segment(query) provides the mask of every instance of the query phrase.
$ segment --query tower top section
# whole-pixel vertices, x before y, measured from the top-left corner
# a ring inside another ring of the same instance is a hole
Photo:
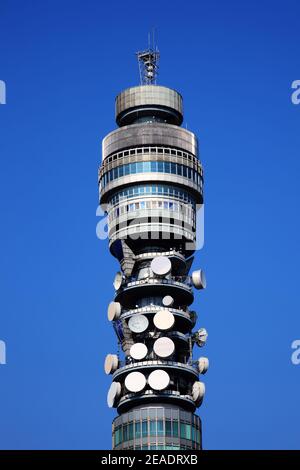
[[[138,61],[140,77],[140,85],[155,85],[158,72],[160,54],[156,46],[154,46],[154,39],[153,40],[153,46],[150,48],[150,39],[149,42],[148,49],[136,53]]]
[[[183,118],[183,107],[182,96],[176,91],[166,87],[155,85],[142,85],[135,87],[129,88],[120,93],[116,98],[115,108],[116,122],[120,126],[142,122],[162,122],[170,124],[181,125]]]

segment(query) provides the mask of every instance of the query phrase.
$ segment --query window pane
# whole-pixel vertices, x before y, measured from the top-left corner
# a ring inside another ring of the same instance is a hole
[[[139,173],[144,171],[143,166],[143,162],[139,162],[137,163],[136,164],[136,172]]]
[[[129,175],[129,164],[125,164],[127,165],[124,165],[124,175]]]
[[[151,172],[156,172],[157,170],[157,162],[151,162]]]
[[[136,422],[135,425],[135,439],[137,439],[141,437],[141,426],[140,422]]]
[[[186,432],[186,439],[191,439],[191,425],[187,424],[186,426],[185,424]]]
[[[169,162],[166,162],[164,163],[165,173],[170,173],[170,163]]]
[[[130,172],[131,174],[135,174],[136,172],[136,163],[131,163],[130,166]]]
[[[128,428],[127,424],[123,426],[123,441],[127,441],[128,439]]]
[[[133,423],[130,423],[129,426],[129,430],[128,434],[129,436],[129,440],[132,440],[133,438]]]
[[[180,436],[181,438],[185,438],[185,425],[186,424],[182,423],[180,425]]]
[[[166,429],[166,435],[167,437],[171,437],[171,421],[167,420],[165,423]]]
[[[119,177],[122,177],[124,174],[124,166],[123,165],[119,167]]]
[[[172,426],[173,424],[173,435],[174,437],[178,437],[178,421],[173,421]]]
[[[164,433],[164,425],[163,420],[158,420],[157,423],[157,435],[163,435]]]
[[[160,172],[163,172],[164,170],[164,163],[160,161],[156,163],[159,165],[158,166],[158,170],[156,171]]]
[[[171,163],[171,172],[172,174],[176,174],[176,164],[175,163]]]
[[[143,163],[144,167],[144,172],[151,172],[151,162],[145,162]]]
[[[150,421],[150,436],[156,436],[156,421]]]
[[[184,165],[182,168],[182,174],[185,178],[187,175],[187,169]]]
[[[147,437],[148,433],[147,427],[148,429],[147,423],[148,425],[147,421],[143,421],[142,424],[142,437]]]
[[[195,427],[196,426],[192,425],[192,441],[195,441],[196,437]]]

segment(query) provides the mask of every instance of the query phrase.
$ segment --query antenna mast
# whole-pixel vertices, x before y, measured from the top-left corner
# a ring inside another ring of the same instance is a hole
[[[152,44],[151,46],[150,33],[148,35],[148,49],[136,53],[138,60],[140,79],[140,85],[151,85],[156,84],[156,80],[158,73],[159,62],[160,54],[157,47],[154,42],[154,28],[152,31]]]

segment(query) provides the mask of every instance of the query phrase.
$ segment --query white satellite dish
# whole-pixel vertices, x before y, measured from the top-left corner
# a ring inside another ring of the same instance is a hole
[[[196,332],[195,337],[196,344],[200,347],[203,347],[205,344],[207,340],[208,336],[207,330],[205,328],[201,328]]]
[[[138,314],[136,314],[131,317],[130,318],[128,322],[128,326],[131,331],[135,333],[141,333],[147,330],[148,326],[149,326],[149,322],[146,316]]]
[[[118,399],[121,393],[121,384],[118,382],[112,382],[107,395],[107,403],[109,408],[111,408],[115,406]]]
[[[209,359],[206,357],[200,357],[197,362],[198,368],[200,374],[205,374],[207,371],[209,367]]]
[[[162,256],[158,256],[153,259],[151,263],[151,269],[154,274],[162,277],[168,275],[171,271],[172,266],[170,261],[168,257]]]
[[[125,386],[128,391],[133,392],[139,392],[143,390],[145,388],[146,384],[146,379],[144,375],[140,372],[131,372],[126,376],[125,381]]]
[[[148,378],[148,382],[150,387],[155,390],[159,390],[158,391],[166,389],[169,385],[170,383],[170,379],[169,375],[166,371],[162,370],[156,370],[152,372],[151,372]]]
[[[168,295],[164,297],[163,296],[162,302],[165,307],[170,307],[174,304],[174,300],[172,296]]]
[[[154,342],[154,344],[153,349],[156,355],[162,358],[167,358],[171,356],[174,353],[175,349],[175,345],[173,341],[170,338],[166,337],[162,337],[158,339]]]
[[[153,319],[154,325],[160,330],[168,330],[172,328],[175,322],[175,318],[173,314],[168,310],[159,310],[155,315]]]
[[[113,354],[108,354],[105,359],[104,368],[106,374],[108,375],[116,371],[118,367],[119,359],[118,361],[118,356]]]
[[[141,343],[136,343],[132,345],[130,349],[130,355],[133,359],[137,360],[141,360],[145,358],[147,356],[148,350],[145,344]]]
[[[118,302],[110,302],[109,307],[108,305],[107,316],[109,321],[113,321],[118,319],[120,317],[121,311],[121,304]]]
[[[205,274],[203,270],[197,270],[192,273],[192,282],[195,288],[198,289],[205,289],[206,287],[206,278]]]
[[[116,291],[119,290],[122,284],[123,280],[123,276],[121,272],[117,272],[114,279],[113,285]]]
[[[203,382],[197,381],[195,382],[194,383],[192,389],[192,397],[194,401],[196,404],[197,405],[202,401],[205,394],[205,385]]]

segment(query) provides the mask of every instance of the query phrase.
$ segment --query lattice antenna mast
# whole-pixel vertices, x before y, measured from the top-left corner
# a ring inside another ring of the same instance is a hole
[[[137,52],[138,64],[139,65],[140,83],[142,85],[151,85],[156,84],[156,81],[158,73],[160,53],[159,52],[157,46],[154,45],[154,30],[152,36],[152,46],[150,40],[150,32],[148,38],[148,49],[141,51]]]

